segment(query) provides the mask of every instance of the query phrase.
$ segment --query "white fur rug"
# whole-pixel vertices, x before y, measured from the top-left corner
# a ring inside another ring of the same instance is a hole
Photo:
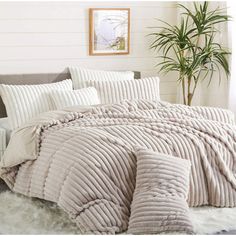
[[[7,191],[0,193],[0,234],[78,234],[80,233],[75,224],[71,222],[67,215],[54,204],[43,201],[27,198]],[[197,234],[213,234],[226,229],[226,231],[236,229],[236,208],[226,208],[222,209],[220,208],[205,207],[201,208],[191,208],[191,217]]]

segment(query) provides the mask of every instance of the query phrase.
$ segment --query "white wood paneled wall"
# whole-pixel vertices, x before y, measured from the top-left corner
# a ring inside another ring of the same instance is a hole
[[[150,38],[146,35],[151,32],[150,26],[156,26],[160,23],[154,19],[159,18],[173,24],[176,23],[176,3],[174,2],[111,2],[65,2],[8,2],[0,1],[0,73],[2,74],[62,72],[68,65],[79,65],[84,67],[109,70],[137,70],[142,72],[142,76],[150,76],[157,75],[157,70],[154,66],[157,62],[153,53],[149,49]],[[131,52],[129,55],[117,56],[88,56],[88,8],[93,8],[95,7],[129,7],[131,10]],[[176,102],[176,79],[174,75],[169,75],[164,78],[161,75],[161,96],[164,101]]]

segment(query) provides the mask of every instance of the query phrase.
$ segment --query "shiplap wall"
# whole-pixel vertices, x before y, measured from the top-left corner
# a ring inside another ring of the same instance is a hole
[[[154,66],[157,62],[153,53],[149,49],[150,38],[146,35],[152,31],[149,27],[154,26],[158,26],[159,22],[154,19],[159,18],[172,24],[176,23],[176,2],[150,2],[146,1],[140,2],[71,2],[8,2],[0,1],[0,73],[2,74],[62,72],[68,65],[79,65],[84,67],[108,70],[137,70],[142,72],[142,76],[150,76],[157,75],[157,70]],[[131,52],[129,55],[109,56],[88,56],[88,8],[94,8],[96,7],[129,7],[131,10]],[[176,80],[175,76],[170,74],[165,77],[161,76],[161,98],[167,101],[176,102]]]

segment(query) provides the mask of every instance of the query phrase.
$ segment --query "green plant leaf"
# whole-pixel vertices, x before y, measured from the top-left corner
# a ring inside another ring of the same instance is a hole
[[[221,74],[221,70],[223,70],[227,79],[230,74],[228,59],[230,52],[227,48],[223,48],[215,39],[215,35],[218,33],[217,26],[219,24],[231,20],[232,18],[224,13],[224,9],[220,9],[218,6],[216,9],[210,10],[209,6],[210,2],[194,2],[193,5],[194,11],[179,3],[178,7],[182,8],[183,12],[179,25],[172,25],[165,21],[157,20],[163,24],[163,26],[149,27],[156,30],[147,36],[154,38],[153,39],[150,45],[150,49],[155,51],[158,55],[159,62],[156,65],[161,73],[166,74],[172,71],[177,71],[179,75],[178,81],[191,83],[192,79],[195,84],[195,88],[201,78],[202,80],[209,79],[209,84],[210,84],[216,71],[219,76],[219,84],[222,78]],[[196,88],[192,91],[188,91],[189,94],[194,94]],[[186,94],[183,95],[187,97]]]

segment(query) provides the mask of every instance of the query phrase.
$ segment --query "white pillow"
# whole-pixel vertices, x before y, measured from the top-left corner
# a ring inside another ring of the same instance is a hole
[[[111,71],[93,70],[77,67],[69,67],[69,69],[71,76],[73,84],[74,89],[78,89],[86,87],[86,82],[91,80],[94,81],[109,81],[128,80],[133,80],[134,78],[134,72],[130,71],[123,72]]]
[[[50,92],[50,96],[51,96],[57,109],[61,109],[61,108],[73,106],[78,105],[96,105],[100,103],[96,89],[92,87],[88,87],[90,88],[85,88],[77,90],[70,91],[58,90],[52,91]]]
[[[5,105],[9,122],[10,128],[15,129],[19,127],[26,122],[31,118],[43,112],[55,109],[52,101],[47,93],[53,90],[72,90],[72,81],[70,79],[60,82],[48,84],[32,85],[3,85],[5,84],[0,85],[0,94]]]
[[[159,78],[157,77],[149,77],[151,78],[146,78],[134,80],[124,81],[91,81],[87,82],[87,86],[90,86],[95,87],[98,92],[99,97],[102,104],[112,103],[116,103],[126,99],[131,100],[136,99],[159,100],[160,100],[159,89]]]

